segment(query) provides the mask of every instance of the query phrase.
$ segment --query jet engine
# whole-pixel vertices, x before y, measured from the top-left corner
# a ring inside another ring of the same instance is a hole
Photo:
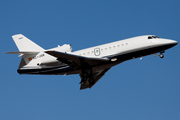
[[[57,58],[51,57],[47,59],[42,59],[41,61],[36,64],[39,65],[47,65],[45,66],[50,65],[57,65],[61,62],[57,61]],[[72,52],[72,46],[69,44],[65,44],[61,46],[57,45],[59,46],[51,49],[48,50],[50,50],[57,51],[67,53],[65,52],[69,53],[67,52]],[[46,56],[48,56],[47,54]]]
[[[57,45],[59,46],[50,50],[53,50],[61,52],[72,52],[72,46],[69,44],[65,44],[61,46]]]

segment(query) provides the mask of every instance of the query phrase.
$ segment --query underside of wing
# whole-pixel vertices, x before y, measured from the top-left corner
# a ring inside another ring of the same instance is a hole
[[[87,78],[81,77],[81,80],[85,81],[82,83],[81,84],[80,90],[93,87],[98,81],[102,76],[103,78],[103,76],[110,68],[106,69],[105,69],[93,72],[92,77],[94,81],[92,82],[91,83],[91,78]]]

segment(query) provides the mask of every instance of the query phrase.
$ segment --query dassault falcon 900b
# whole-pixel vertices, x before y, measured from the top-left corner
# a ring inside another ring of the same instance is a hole
[[[147,35],[135,37],[106,44],[101,45],[85,49],[72,52],[72,48],[71,45],[67,44],[50,49],[46,50],[41,47],[30,40],[21,34],[17,34],[12,37],[19,50],[18,52],[7,52],[7,54],[21,54],[18,56],[22,57],[18,70],[17,70],[19,74],[30,74],[53,75],[62,75],[79,74],[81,78],[81,85],[80,89],[91,88],[110,68],[118,64],[128,60],[137,58],[141,58],[148,55],[154,54],[162,58],[164,57],[163,53],[168,49],[178,44],[177,41],[167,39],[163,39],[153,35]]]

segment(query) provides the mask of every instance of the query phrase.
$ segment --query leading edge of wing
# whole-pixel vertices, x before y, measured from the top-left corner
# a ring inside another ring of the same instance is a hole
[[[81,62],[86,62],[90,65],[93,65],[97,63],[97,64],[102,62],[106,62],[110,60],[106,58],[98,58],[86,57],[78,55],[71,54],[69,53],[65,53],[57,51],[45,51],[45,53],[46,53],[57,58],[59,60],[63,62],[63,60],[67,61],[71,63],[71,62],[75,62],[78,66],[81,66]]]

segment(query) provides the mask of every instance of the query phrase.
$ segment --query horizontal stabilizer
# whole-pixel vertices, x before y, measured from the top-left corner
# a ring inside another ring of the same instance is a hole
[[[36,54],[40,52],[36,51],[38,52],[32,51],[26,51],[22,52],[24,51],[18,52],[19,51],[15,52],[7,52],[4,54]]]

